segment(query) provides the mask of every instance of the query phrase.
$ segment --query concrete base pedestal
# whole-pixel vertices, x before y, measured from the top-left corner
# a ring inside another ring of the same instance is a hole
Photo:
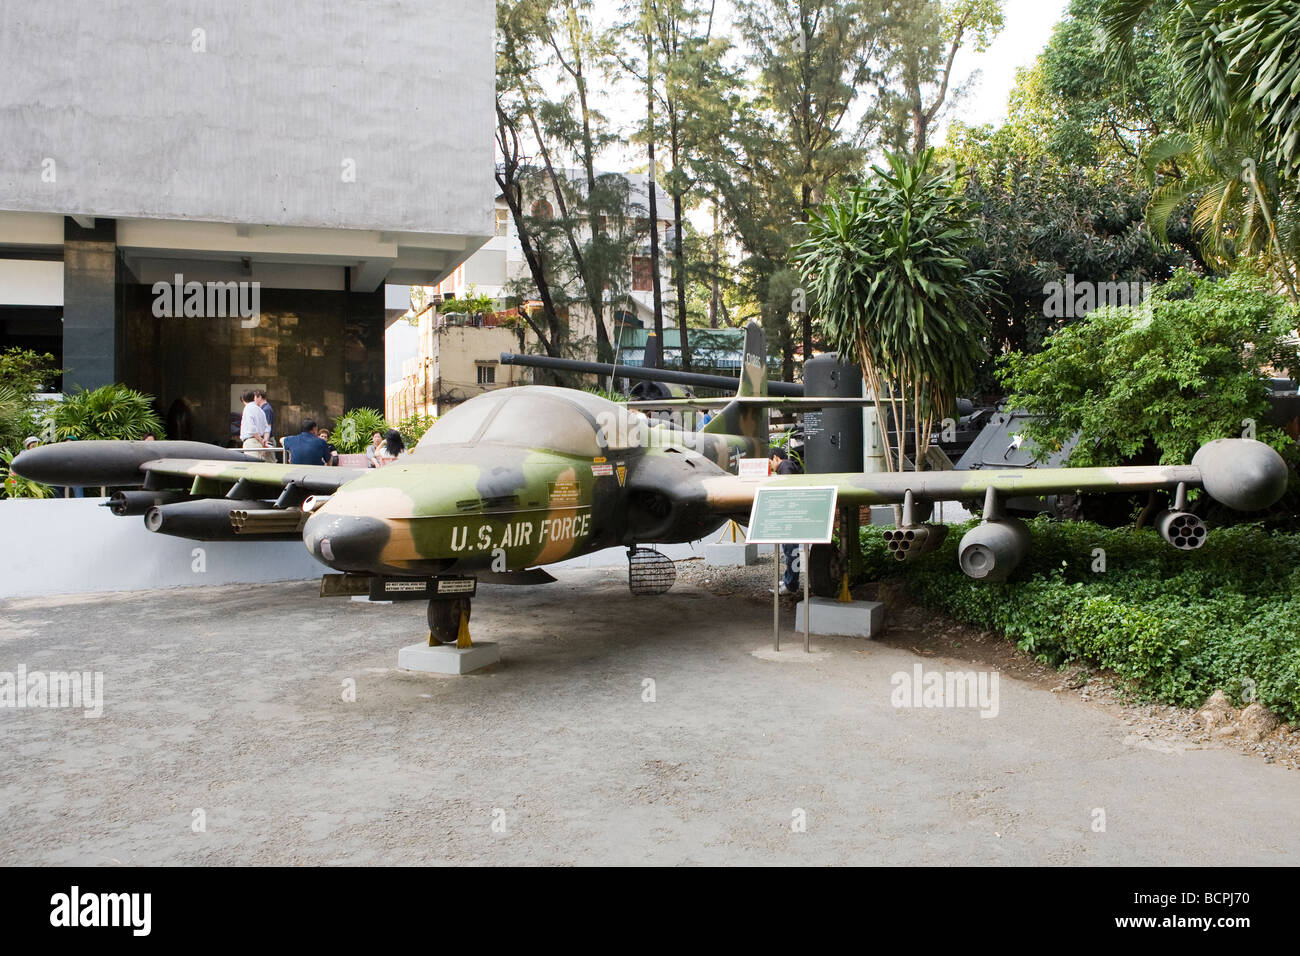
[[[705,545],[705,559],[707,564],[721,566],[750,566],[757,562],[758,545],[740,542],[722,542]]]
[[[498,662],[501,658],[498,644],[488,642],[475,644],[468,648],[459,648],[453,645],[429,645],[425,643],[409,645],[399,651],[398,668],[424,672],[451,675],[462,675]]]
[[[843,603],[831,598],[812,597],[811,602],[811,615],[809,621],[810,634],[825,635],[839,635],[859,637],[872,637],[882,633],[884,626],[884,607],[882,603],[873,601],[857,601]],[[802,635],[804,628],[805,603],[800,601],[796,607],[795,632]]]

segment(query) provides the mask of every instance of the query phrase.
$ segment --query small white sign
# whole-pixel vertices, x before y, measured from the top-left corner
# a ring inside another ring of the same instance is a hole
[[[743,458],[738,461],[738,476],[743,479],[752,480],[761,480],[770,477],[770,460],[761,458]]]

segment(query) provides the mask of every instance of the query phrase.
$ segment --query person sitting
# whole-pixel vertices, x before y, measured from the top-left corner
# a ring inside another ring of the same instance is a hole
[[[330,429],[326,428],[319,428],[318,433],[319,437],[325,442],[328,451],[326,459],[328,465],[335,466],[339,466],[339,455],[337,449],[330,441]]]
[[[368,462],[368,467],[377,467],[381,462],[377,461],[384,446],[384,434],[377,430],[372,433],[371,444],[366,451]]]
[[[396,460],[405,450],[404,442],[399,432],[395,429],[389,429],[384,438],[384,444],[376,453],[376,467],[386,465]]]
[[[309,418],[302,421],[299,434],[285,438],[282,443],[288,454],[289,462],[299,465],[318,465],[323,466],[328,463],[329,447],[325,441],[319,437],[317,423]]]

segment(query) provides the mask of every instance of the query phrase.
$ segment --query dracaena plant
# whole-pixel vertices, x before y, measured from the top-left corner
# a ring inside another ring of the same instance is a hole
[[[976,240],[975,224],[963,198],[953,190],[951,171],[934,169],[932,149],[912,158],[887,153],[885,167],[875,166],[868,181],[827,202],[810,220],[807,238],[794,247],[793,254],[812,310],[829,344],[843,355],[857,357],[875,398],[880,422],[887,422],[881,402],[889,395],[900,398],[895,413],[899,448],[892,449],[887,429],[881,427],[889,469],[903,471],[907,430],[912,428],[916,463],[923,462],[935,421],[954,410],[957,397],[973,385],[976,370],[984,358],[987,323],[980,302],[994,295],[991,272],[972,268],[967,253]]]

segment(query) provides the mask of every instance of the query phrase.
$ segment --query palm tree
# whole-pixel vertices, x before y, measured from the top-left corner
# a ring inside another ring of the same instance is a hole
[[[1124,65],[1136,29],[1156,29],[1164,38],[1171,57],[1180,106],[1192,127],[1206,123],[1235,140],[1244,136],[1261,144],[1258,161],[1273,163],[1285,177],[1300,171],[1300,4],[1275,0],[1231,0],[1227,3],[1202,0],[1103,0],[1098,13],[1115,64]]]
[[[1240,256],[1254,260],[1280,281],[1296,304],[1300,304],[1300,197],[1295,180],[1287,181],[1273,162],[1258,162],[1247,144],[1216,134],[1208,125],[1201,125],[1192,133],[1168,133],[1153,141],[1142,154],[1142,169],[1154,188],[1146,210],[1147,225],[1158,241],[1166,244],[1169,219],[1181,215],[1189,202],[1194,203],[1191,224],[1200,234],[1204,257],[1211,266],[1227,271]]]
[[[1300,4],[1265,0],[1102,0],[1099,13],[1113,67],[1126,68],[1136,31],[1158,32],[1168,53],[1184,131],[1168,134],[1149,146],[1143,159],[1149,178],[1158,185],[1148,209],[1148,220],[1155,235],[1163,236],[1169,216],[1190,200],[1196,200],[1193,224],[1201,228],[1209,256],[1223,266],[1240,254],[1260,261],[1286,287],[1296,302],[1300,233],[1296,220],[1300,187]]]

